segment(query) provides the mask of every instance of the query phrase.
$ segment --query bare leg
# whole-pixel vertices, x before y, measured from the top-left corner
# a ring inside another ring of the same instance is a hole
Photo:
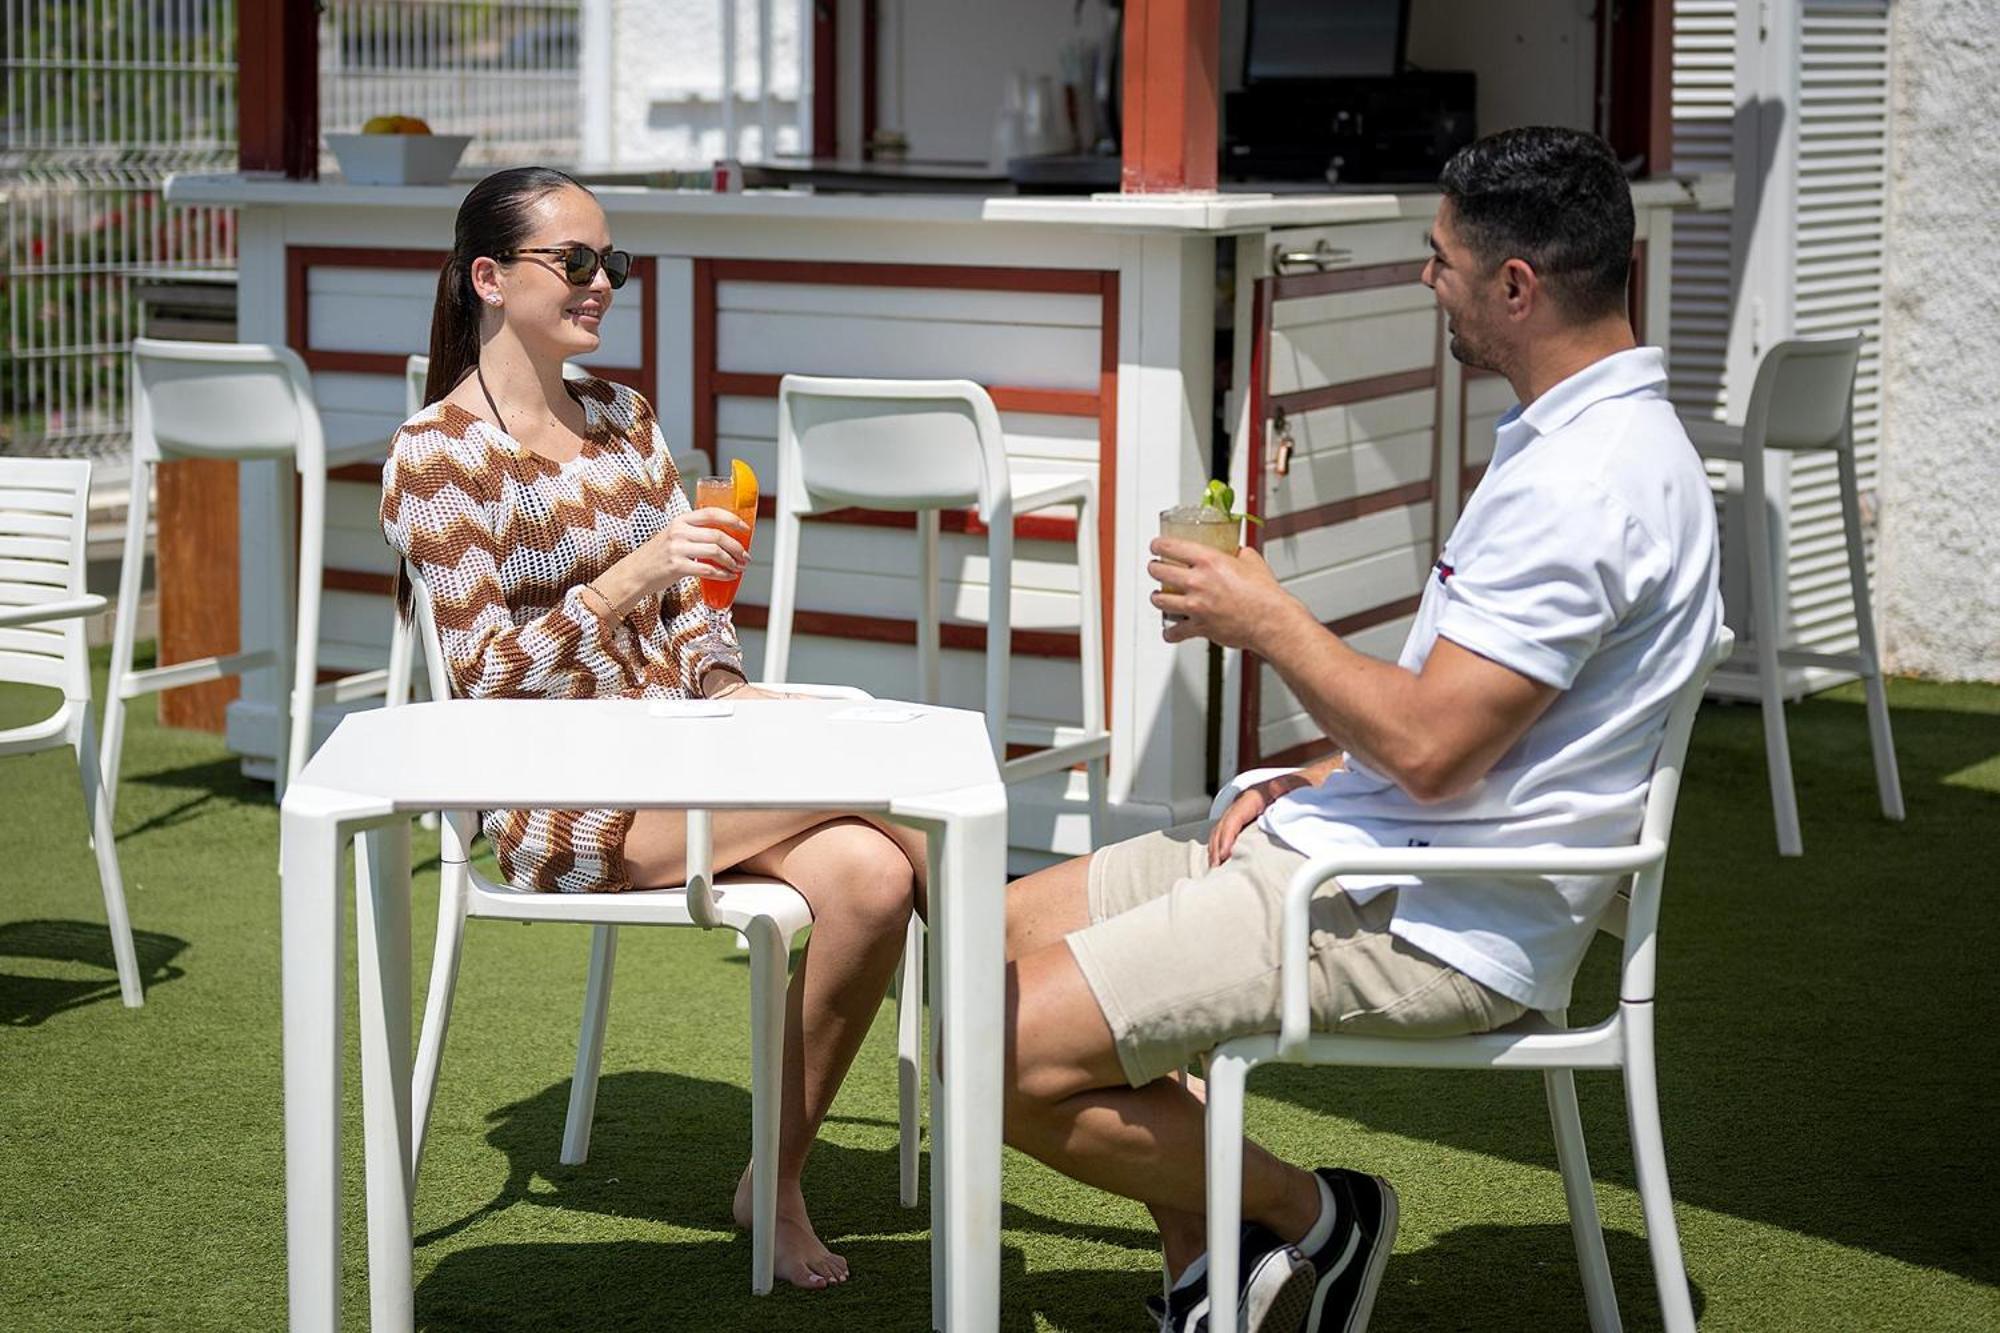
[[[783,880],[800,891],[813,911],[814,930],[788,987],[778,1177],[777,1276],[802,1288],[820,1288],[846,1280],[849,1266],[818,1239],[802,1196],[801,1173],[824,1117],[881,1003],[900,955],[917,881],[910,854],[923,857],[922,834],[911,834],[915,844],[889,837],[872,821],[807,812],[718,812],[714,817],[714,865]],[[676,812],[641,812],[627,838],[626,856],[635,883],[676,883],[684,874],[685,820]],[[732,1207],[738,1225],[750,1225],[749,1173],[746,1167]]]
[[[714,812],[712,864],[720,871],[744,866],[750,857],[812,827],[830,822],[827,812],[768,810]],[[685,816],[679,811],[651,810],[636,812],[625,846],[627,875],[635,885],[679,884],[685,880]],[[854,816],[880,831],[902,851],[915,878],[918,913],[923,916],[928,882],[927,839],[920,831],[869,816]]]
[[[1008,964],[1007,1142],[1071,1177],[1146,1204],[1160,1224],[1169,1272],[1177,1276],[1204,1248],[1205,1127],[1202,1103],[1179,1083],[1165,1078],[1136,1089],[1127,1086],[1108,1027],[1067,946],[1058,941]],[[1290,1241],[1302,1238],[1319,1216],[1320,1201],[1315,1177],[1245,1142],[1243,1215]]]
[[[1062,940],[1066,935],[1089,924],[1087,877],[1091,857],[1086,854],[1018,879],[1008,886],[1006,922],[1006,959],[1012,962]]]

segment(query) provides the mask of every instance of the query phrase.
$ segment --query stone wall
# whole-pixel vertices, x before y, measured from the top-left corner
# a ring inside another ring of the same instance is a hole
[[[2000,8],[1990,0],[1901,0],[1892,7],[1895,77],[1884,322],[1884,411],[1876,615],[1890,670],[1947,679],[2000,681],[2000,393],[2000,77]]]

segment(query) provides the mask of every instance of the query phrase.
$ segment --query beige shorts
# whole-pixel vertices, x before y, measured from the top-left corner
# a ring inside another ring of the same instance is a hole
[[[1091,924],[1070,934],[1066,940],[1112,1031],[1123,1070],[1134,1087],[1162,1077],[1231,1037],[1277,1030],[1280,1016],[1280,954],[1282,903],[1291,874],[1307,859],[1254,826],[1244,831],[1222,866],[1210,867],[1205,822],[1132,838],[1094,853],[1086,877]],[[1311,999],[1315,1030],[1420,1037],[1487,1031],[1521,1017],[1525,1009],[1389,932],[1396,896],[1392,889],[1357,905],[1345,892],[1325,888],[1310,905]]]

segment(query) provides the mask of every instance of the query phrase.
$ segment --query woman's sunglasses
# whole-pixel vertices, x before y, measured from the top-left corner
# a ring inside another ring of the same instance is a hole
[[[610,287],[615,290],[623,287],[629,277],[632,261],[630,252],[608,248],[599,253],[586,246],[578,244],[569,246],[521,248],[507,252],[502,258],[511,259],[524,255],[544,255],[561,256],[563,276],[574,287],[587,287],[592,283],[601,267],[606,274]]]

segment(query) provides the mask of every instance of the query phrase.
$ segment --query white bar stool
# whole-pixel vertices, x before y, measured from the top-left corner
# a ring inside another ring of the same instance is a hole
[[[1702,457],[1741,465],[1744,538],[1748,553],[1750,659],[1755,668],[1761,704],[1770,786],[1780,854],[1802,855],[1802,841],[1785,724],[1782,667],[1818,667],[1859,674],[1865,686],[1871,746],[1882,812],[1893,821],[1905,817],[1868,591],[1853,437],[1852,402],[1861,338],[1857,335],[1840,338],[1784,341],[1772,346],[1761,361],[1742,427],[1701,420],[1683,422]],[[1793,451],[1829,450],[1836,454],[1848,570],[1857,630],[1858,651],[1836,655],[1783,648],[1765,483],[1767,449]]]
[[[779,683],[788,678],[803,515],[849,506],[917,514],[919,606],[916,638],[922,700],[937,703],[940,694],[941,626],[938,573],[941,509],[974,506],[987,533],[989,596],[986,617],[985,714],[990,737],[1008,785],[1086,764],[1093,845],[1102,835],[1109,737],[1105,721],[1102,608],[1098,595],[1097,498],[1095,479],[1071,474],[1035,474],[1011,469],[997,411],[983,387],[967,380],[887,380],[786,375],[780,383],[779,459],[772,585],[762,676]],[[1074,727],[1015,721],[1009,711],[1013,521],[1015,514],[1057,506],[1077,510],[1082,722]],[[916,1120],[924,940],[923,923],[913,917],[906,945],[898,1002],[900,1109],[906,1127]],[[902,1202],[916,1202],[916,1145],[906,1133],[902,1161]],[[1009,742],[1041,747],[1015,760],[1005,757]]]
[[[138,338],[132,343],[134,374],[133,474],[107,693],[101,764],[108,808],[115,806],[127,700],[141,695],[268,668],[289,682],[289,706],[277,708],[274,764],[278,796],[303,765],[311,747],[313,711],[319,702],[348,702],[384,692],[389,673],[377,670],[316,684],[328,468],[373,454],[380,445],[360,444],[333,454],[326,446],[306,366],[290,349],[260,344],[186,342]],[[135,671],[132,664],[152,484],[158,463],[175,458],[246,460],[289,458],[300,483],[296,538],[288,507],[280,505],[276,550],[267,554],[279,568],[268,610],[270,641],[245,651]],[[289,571],[297,569],[296,600]]]

